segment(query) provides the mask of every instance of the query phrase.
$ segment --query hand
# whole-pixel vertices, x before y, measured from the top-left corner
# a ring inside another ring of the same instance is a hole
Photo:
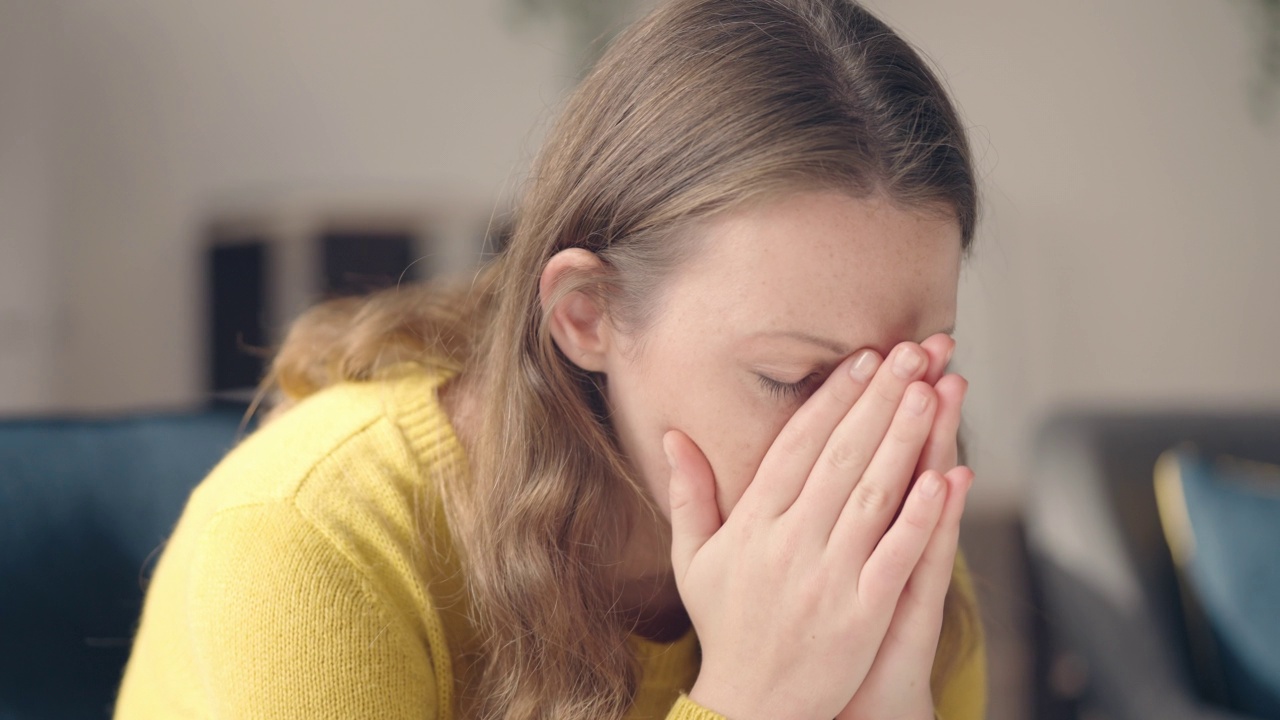
[[[751,484],[723,524],[716,506],[714,477],[706,459],[690,439],[678,431],[668,432],[663,442],[673,469],[670,485],[673,565],[679,591],[702,643],[702,667],[690,698],[734,720],[785,717],[830,718],[847,705],[870,671],[906,584],[934,534],[947,502],[947,489],[961,478],[930,470],[906,493],[933,423],[938,401],[932,386],[920,380],[930,362],[919,344],[902,343],[881,366],[873,351],[861,377],[850,372],[857,358],[846,359],[792,417],[767,452]]]
[[[888,631],[871,669],[854,697],[838,716],[838,720],[892,719],[913,720],[932,720],[934,709],[930,686],[930,678],[942,623],[944,600],[949,587],[955,559],[960,518],[973,476],[967,468],[956,468],[946,475],[949,484],[947,501],[940,522],[904,590]],[[946,335],[935,335],[921,344],[930,355],[930,367],[923,380],[935,383],[939,406],[930,435],[919,461],[917,473],[949,471],[956,465],[958,453],[957,436],[960,419],[960,409],[968,383],[958,375],[943,375],[954,348],[954,341]]]

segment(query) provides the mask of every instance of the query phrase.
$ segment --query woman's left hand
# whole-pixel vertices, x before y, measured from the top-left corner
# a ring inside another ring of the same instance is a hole
[[[944,374],[954,348],[954,341],[946,335],[936,335],[921,343],[930,356],[930,368],[923,380],[934,383],[939,403],[933,427],[922,451],[916,476],[930,468],[943,475],[948,483],[946,501],[938,525],[902,594],[889,628],[867,677],[858,691],[836,720],[931,720],[935,717],[930,678],[942,624],[944,600],[951,580],[957,546],[960,520],[973,474],[967,467],[951,472],[958,462],[958,434],[961,407],[968,384],[960,375]],[[874,719],[867,711],[875,707],[878,712]],[[903,694],[904,681],[911,691]]]

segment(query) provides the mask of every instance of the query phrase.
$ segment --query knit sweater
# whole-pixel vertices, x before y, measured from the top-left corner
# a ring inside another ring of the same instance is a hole
[[[479,642],[468,611],[464,579],[444,514],[439,486],[441,471],[466,473],[466,458],[435,392],[450,374],[407,364],[380,381],[337,384],[310,397],[238,444],[195,490],[154,571],[115,710],[117,720],[152,718],[403,718],[448,720],[456,715],[456,693],[473,681]],[[691,702],[684,694],[696,680],[699,654],[693,631],[671,643],[629,638],[643,674],[628,719],[709,720],[720,716]],[[970,656],[947,689],[938,714],[946,720],[979,720],[985,709],[985,659],[981,652]]]

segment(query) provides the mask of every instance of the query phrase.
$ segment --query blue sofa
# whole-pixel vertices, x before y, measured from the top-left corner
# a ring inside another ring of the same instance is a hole
[[[154,561],[193,488],[247,430],[241,428],[245,406],[225,403],[189,412],[86,419],[12,419],[0,421],[0,720],[109,717]]]

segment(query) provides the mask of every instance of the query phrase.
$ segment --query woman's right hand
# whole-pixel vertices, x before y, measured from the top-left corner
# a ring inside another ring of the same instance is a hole
[[[754,479],[723,524],[716,505],[713,471],[697,446],[680,431],[668,431],[663,443],[673,470],[670,485],[673,565],[679,592],[700,639],[703,654],[700,674],[689,696],[699,704],[735,720],[788,717],[832,718],[847,704],[870,670],[906,583],[933,534],[946,498],[947,481],[934,469],[922,474],[903,503],[939,404],[933,388],[921,380],[931,360],[917,343],[904,343],[896,347],[884,363],[869,349],[843,362],[787,423],[764,457]]]

